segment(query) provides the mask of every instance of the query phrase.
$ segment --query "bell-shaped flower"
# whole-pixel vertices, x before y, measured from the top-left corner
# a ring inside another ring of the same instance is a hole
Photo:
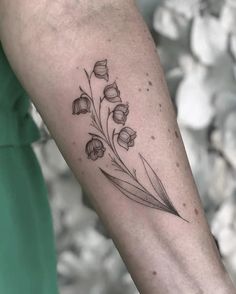
[[[87,142],[85,150],[88,157],[90,159],[94,161],[99,158],[103,157],[104,156],[105,148],[101,140],[100,140],[96,138],[92,138],[91,140]]]
[[[137,136],[135,131],[132,129],[128,127],[125,127],[120,130],[120,131],[117,138],[117,141],[119,145],[127,150],[131,147],[134,146],[134,141]]]
[[[82,113],[83,114],[90,112],[91,103],[89,97],[84,93],[82,93],[80,97],[74,100],[72,106],[72,114],[74,114],[78,115]]]
[[[105,59],[106,60],[98,61],[95,63],[93,71],[95,76],[100,79],[105,79],[107,82],[109,79],[109,77],[107,64],[107,60]]]
[[[114,108],[113,113],[113,120],[118,124],[122,124],[124,125],[127,119],[127,117],[129,113],[129,108],[128,103],[124,104],[119,104]]]
[[[114,84],[107,85],[104,89],[104,98],[108,101],[113,103],[120,102],[121,102],[120,93],[120,92],[117,86],[116,82],[112,83]]]

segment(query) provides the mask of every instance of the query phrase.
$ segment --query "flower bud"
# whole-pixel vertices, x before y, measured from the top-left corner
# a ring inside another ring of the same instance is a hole
[[[93,71],[95,76],[100,79],[105,79],[107,82],[109,78],[108,72],[107,61],[105,58],[105,60],[99,61],[95,63]]]
[[[134,146],[134,140],[136,137],[137,136],[135,131],[132,129],[128,127],[125,127],[121,129],[118,135],[117,141],[119,145],[127,150],[131,147]]]
[[[87,155],[88,155],[88,158],[94,161],[95,160],[98,158],[99,158],[103,157],[105,150],[105,148],[101,140],[100,140],[96,138],[92,138],[89,142],[87,142],[85,150]]]
[[[128,103],[124,104],[119,104],[114,108],[113,113],[113,120],[118,124],[122,124],[124,125],[127,119],[128,114],[129,112],[129,108]]]
[[[120,93],[120,92],[117,86],[116,82],[112,83],[114,84],[107,85],[104,89],[104,98],[110,102],[114,103],[119,102],[121,102]]]
[[[88,112],[90,112],[91,103],[89,98],[85,93],[81,93],[83,94],[78,98],[73,101],[72,110],[72,114],[76,114],[78,115],[82,113],[84,114]]]

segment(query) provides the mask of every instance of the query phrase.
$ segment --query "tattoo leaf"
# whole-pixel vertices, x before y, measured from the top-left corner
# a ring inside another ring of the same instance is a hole
[[[178,215],[177,211],[172,209],[164,204],[154,197],[149,193],[126,181],[120,179],[110,175],[102,169],[100,168],[101,171],[109,181],[127,197],[137,202],[146,206],[164,211],[177,215]]]
[[[103,97],[101,94],[96,97],[94,94],[94,89],[92,77],[94,76],[99,79],[104,79],[107,83],[109,79],[107,60],[105,59],[96,62],[92,71],[83,70],[87,80],[87,88],[89,88],[89,94],[83,87],[79,86],[81,93],[79,97],[72,102],[72,112],[75,116],[82,114],[90,113],[90,126],[94,128],[96,132],[89,132],[90,138],[85,147],[85,151],[89,159],[94,161],[103,157],[108,148],[113,171],[119,172],[120,177],[125,176],[126,180],[117,178],[100,168],[100,170],[103,174],[110,182],[115,187],[125,196],[135,202],[151,208],[167,212],[179,217],[188,222],[183,218],[179,214],[172,203],[160,179],[150,165],[141,154],[139,154],[146,174],[153,188],[152,193],[142,184],[137,176],[135,168],[130,169],[122,159],[116,147],[124,147],[127,151],[135,145],[137,134],[131,127],[126,126],[126,122],[129,112],[129,104],[121,101],[120,94],[120,90],[115,82],[106,85],[103,89]],[[109,119],[111,115],[114,123],[124,125],[120,130],[116,132],[116,128],[109,124],[112,121]],[[108,107],[103,103],[104,99],[112,104]],[[105,108],[109,109],[105,115]],[[121,102],[118,104],[114,103]]]
[[[167,193],[161,181],[157,175],[148,162],[144,158],[141,154],[139,154],[143,164],[144,168],[149,180],[157,195],[167,207],[170,207],[168,208],[176,213],[174,214],[178,214],[171,201],[169,198]]]

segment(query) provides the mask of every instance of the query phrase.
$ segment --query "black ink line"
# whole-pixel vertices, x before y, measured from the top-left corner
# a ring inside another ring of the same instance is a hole
[[[139,154],[141,160],[148,179],[155,192],[155,193],[150,192],[140,181],[137,176],[136,169],[130,170],[120,156],[117,147],[125,148],[127,151],[135,145],[136,133],[132,128],[125,126],[126,119],[129,113],[129,107],[128,103],[123,103],[120,97],[120,91],[117,85],[116,81],[106,85],[103,91],[103,96],[99,97],[98,104],[95,104],[95,98],[93,93],[92,80],[93,74],[96,79],[104,79],[108,84],[109,78],[107,60],[96,61],[93,70],[89,73],[85,68],[84,71],[88,84],[90,95],[80,86],[81,96],[73,101],[73,115],[85,114],[90,111],[91,121],[90,125],[95,129],[95,132],[88,132],[92,139],[87,142],[85,150],[90,160],[96,160],[103,157],[106,151],[104,144],[108,146],[111,153],[108,154],[111,160],[111,166],[113,166],[115,171],[125,174],[131,181],[121,179],[114,176],[100,168],[99,168],[103,175],[124,195],[133,201],[143,205],[170,213],[178,217],[187,222],[178,212],[171,201],[167,193],[161,180],[151,166],[141,154]],[[107,115],[103,118],[104,111],[102,111],[104,99],[111,105],[107,109]],[[111,113],[114,123],[123,125],[120,129],[114,128],[112,129],[109,123],[111,119]],[[111,106],[114,105],[116,106],[111,110]],[[149,85],[153,84],[149,80]],[[92,111],[89,110],[92,106]]]

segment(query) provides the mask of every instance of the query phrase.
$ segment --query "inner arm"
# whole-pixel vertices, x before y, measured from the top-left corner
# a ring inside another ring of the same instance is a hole
[[[206,221],[185,153],[175,114],[166,86],[154,43],[141,17],[132,1],[86,1],[66,0],[54,1],[18,0],[12,1],[0,0],[1,19],[0,32],[4,49],[14,70],[43,118],[68,164],[82,185],[86,189],[97,212],[108,229],[126,264],[138,288],[141,293],[235,293],[233,286],[221,262]]]

